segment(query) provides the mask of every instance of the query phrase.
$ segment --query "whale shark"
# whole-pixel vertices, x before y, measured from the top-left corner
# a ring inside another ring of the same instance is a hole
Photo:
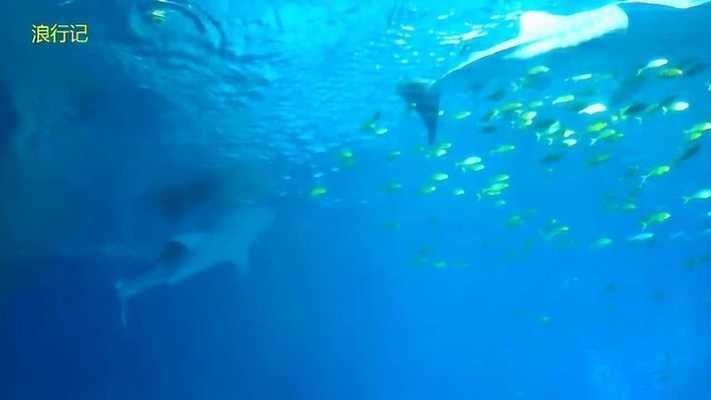
[[[224,216],[218,225],[209,230],[193,231],[178,235],[167,240],[155,258],[145,270],[132,278],[119,280],[114,285],[121,303],[121,316],[123,324],[126,325],[126,305],[130,299],[156,287],[177,285],[206,270],[221,266],[233,266],[241,276],[248,272],[250,263],[249,253],[254,244],[269,228],[274,223],[275,215],[273,210],[265,206],[251,205],[240,207],[228,215]]]
[[[707,23],[709,7],[699,7],[711,2],[711,0],[627,0],[563,16],[542,11],[528,11],[521,14],[518,21],[519,30],[517,36],[482,50],[471,53],[465,61],[452,68],[436,79],[420,79],[401,81],[396,85],[396,92],[421,118],[427,131],[429,145],[436,143],[440,100],[443,94],[464,90],[485,84],[499,77],[520,73],[527,68],[527,61],[544,59],[546,64],[571,65],[583,64],[587,67],[601,67],[624,72],[619,64],[676,51],[680,49],[679,43],[708,35],[710,30]],[[692,8],[702,8],[704,12],[693,13],[685,11]],[[643,41],[643,45],[631,46],[638,40]],[[570,52],[574,48],[581,49],[575,53]]]

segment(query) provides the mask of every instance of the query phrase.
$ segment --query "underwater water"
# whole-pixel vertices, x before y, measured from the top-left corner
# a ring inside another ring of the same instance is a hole
[[[711,43],[711,5],[704,1],[654,1],[616,5],[603,1],[266,0],[251,2],[220,0],[36,0],[0,3],[4,34],[0,75],[0,399],[711,399]],[[73,24],[63,44],[57,36],[40,36],[41,26]]]

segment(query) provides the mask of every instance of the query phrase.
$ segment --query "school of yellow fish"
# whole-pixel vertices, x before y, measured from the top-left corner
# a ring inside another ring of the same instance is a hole
[[[517,97],[517,92],[556,72],[551,66],[537,65],[502,89],[486,95],[494,108],[482,110],[480,104],[471,109],[439,110],[440,122],[456,128],[457,124],[475,124],[483,134],[505,129],[532,135],[547,154],[538,161],[542,167],[553,170],[557,162],[577,151],[584,152],[587,166],[591,168],[604,164],[615,158],[615,144],[624,140],[626,124],[649,124],[652,129],[656,119],[678,113],[685,113],[693,106],[681,96],[670,96],[655,103],[634,102],[620,106],[597,101],[587,101],[591,87],[600,82],[618,79],[614,76],[594,71],[582,71],[576,75],[565,77],[565,82],[588,85],[575,92],[542,94],[539,99],[525,101]],[[492,171],[487,168],[487,160],[509,157],[518,152],[515,136],[507,135],[499,145],[464,157],[449,160],[457,142],[443,141],[431,147],[423,145],[415,149],[398,148],[385,151],[382,158],[391,163],[407,157],[447,160],[451,168],[432,171],[430,175],[423,177],[421,186],[412,188],[399,181],[389,182],[383,191],[387,193],[409,191],[424,196],[447,195],[479,202],[489,202],[492,207],[507,207],[506,195],[517,179],[508,171]],[[664,208],[646,214],[638,210],[634,199],[640,192],[673,174],[678,165],[696,156],[711,131],[711,112],[706,120],[699,120],[677,132],[669,133],[669,141],[683,146],[676,159],[662,160],[657,165],[634,165],[626,171],[630,195],[620,201],[610,200],[604,207],[627,213],[637,220],[638,230],[623,237],[596,237],[583,247],[594,251],[621,244],[651,244],[661,240],[654,228],[674,220],[672,213]],[[442,64],[461,51],[469,50],[469,42],[486,35],[489,30],[515,19],[516,14],[494,16],[489,23],[469,26],[470,31],[463,34],[453,34],[430,29],[427,34],[434,36],[444,50],[440,52],[420,52],[408,43],[417,29],[414,25],[402,25],[389,31],[387,37],[400,49],[392,56],[401,64],[421,62],[423,57]],[[628,73],[634,79],[644,79],[651,84],[679,80],[679,91],[683,92],[681,81],[689,75],[698,73],[699,64],[660,57],[645,62]],[[678,206],[692,207],[706,226],[699,235],[711,235],[711,185],[689,193],[678,193]],[[554,216],[546,216],[547,223],[539,229],[542,241],[565,241],[574,227],[561,222]],[[379,110],[359,126],[362,134],[382,138],[388,136],[397,126],[387,126]],[[467,262],[432,259],[430,247],[424,247],[413,257],[417,263],[441,268],[469,266]],[[504,224],[512,228],[525,225],[537,209],[512,210]],[[485,184],[471,187],[452,186],[451,177],[468,174],[484,176]],[[324,199],[332,194],[322,181],[305,192],[313,199]],[[354,166],[357,155],[352,149],[342,149],[336,158],[340,160],[340,167]],[[565,110],[575,122],[544,118],[547,110]],[[709,263],[711,256],[708,251],[688,260],[687,265]],[[399,221],[389,221],[385,227],[397,231],[400,226]],[[450,18],[451,13],[436,17],[440,21]],[[711,91],[711,82],[700,90]],[[677,237],[687,233],[676,232]]]

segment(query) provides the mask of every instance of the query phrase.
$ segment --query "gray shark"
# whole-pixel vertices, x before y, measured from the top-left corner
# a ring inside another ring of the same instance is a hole
[[[707,23],[709,7],[700,7],[711,0],[628,0],[568,15],[558,15],[540,11],[530,11],[520,14],[518,36],[472,54],[464,61],[435,80],[420,79],[400,82],[395,90],[420,116],[426,127],[430,145],[436,142],[440,98],[442,94],[462,90],[494,80],[498,77],[519,74],[527,68],[526,61],[534,59],[538,62],[571,66],[583,64],[588,68],[594,67],[617,68],[617,72],[623,72],[619,64],[635,59],[678,51],[681,43],[700,37],[708,37],[710,30]],[[696,7],[703,8],[702,12],[691,13],[685,10]],[[644,45],[630,46],[638,40],[643,41]],[[580,48],[580,52],[570,53],[571,48]]]
[[[217,227],[208,231],[198,231],[176,236],[166,242],[156,259],[146,271],[132,278],[118,281],[115,285],[122,307],[122,322],[126,324],[126,304],[132,298],[155,287],[166,285],[176,285],[208,269],[223,265],[230,265],[236,267],[240,274],[247,274],[249,267],[249,253],[252,246],[272,224],[275,218],[273,210],[263,206],[243,206],[223,218]]]

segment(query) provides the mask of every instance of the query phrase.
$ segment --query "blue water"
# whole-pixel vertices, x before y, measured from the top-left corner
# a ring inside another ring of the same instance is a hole
[[[652,58],[638,58],[651,42],[631,42],[639,36],[613,37],[616,51],[581,51],[552,65],[543,80],[519,90],[505,60],[488,79],[505,92],[503,100],[483,99],[491,87],[443,98],[437,146],[427,147],[425,127],[394,92],[400,79],[438,76],[473,52],[517,35],[516,12],[533,9],[567,13],[598,7],[606,2],[426,1],[313,2],[276,0],[250,3],[215,1],[38,1],[0,5],[6,35],[0,85],[0,399],[711,399],[711,199],[681,200],[711,185],[711,131],[691,141],[686,130],[711,119],[711,69],[684,78],[650,79],[620,105],[609,100],[616,87]],[[124,303],[125,324],[115,282],[148,271],[165,241],[187,228],[209,231],[245,199],[270,207],[277,218],[251,245],[248,274],[224,264],[199,273],[179,284],[154,287]],[[509,101],[543,101],[535,121],[548,118],[576,131],[577,143],[569,147],[536,138],[535,128],[519,127],[520,114],[493,121],[495,132],[482,132],[481,116]],[[88,45],[31,45],[32,23],[87,23],[91,32]],[[668,44],[663,56],[682,68],[710,63],[711,45],[695,38]],[[673,21],[699,21],[711,16],[707,5],[658,20],[650,38],[672,41],[663,29],[701,34],[710,30]],[[553,99],[573,91],[587,102],[606,102],[611,110],[593,118],[550,105]],[[689,103],[689,110],[655,112],[613,123],[611,119],[624,105],[669,103],[668,97]],[[625,137],[591,146],[587,125],[603,118]],[[487,34],[466,43],[442,44],[443,36],[466,33],[478,22]],[[205,201],[196,182],[207,176],[230,188]],[[510,175],[510,187],[491,199],[481,191],[498,174]],[[456,163],[476,154],[487,167],[479,172],[462,172]],[[576,86],[564,78],[587,72],[612,76]],[[167,206],[155,196],[167,187],[189,188]],[[672,217],[643,231],[641,220],[663,210]],[[644,175],[659,165],[671,165],[671,171],[639,185]],[[643,232],[654,232],[654,239],[637,244],[628,238]],[[591,158],[607,152],[613,158],[595,167],[587,164]],[[515,144],[515,151],[497,155],[490,151],[503,144]],[[692,144],[699,152],[675,163]],[[448,180],[432,183],[436,172],[447,172]],[[451,142],[446,155],[435,155],[435,149]],[[610,246],[593,246],[603,236],[612,239]],[[549,154],[563,154],[557,162],[542,162]],[[462,110],[473,114],[460,120],[452,117]],[[438,190],[426,195],[422,189],[434,183]],[[622,210],[625,201],[634,202],[636,210]],[[398,192],[386,190],[393,182],[403,185]],[[381,132],[362,126],[373,120]],[[568,232],[550,235],[563,225]]]

